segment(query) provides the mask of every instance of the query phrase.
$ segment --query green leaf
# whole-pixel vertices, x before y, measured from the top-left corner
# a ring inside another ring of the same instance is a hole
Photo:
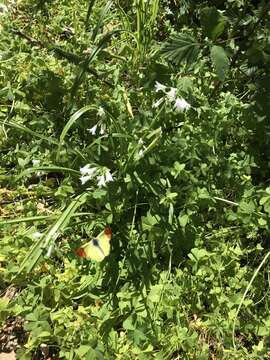
[[[10,300],[10,299],[6,297],[2,297],[1,299],[0,297],[0,309],[1,311],[6,308],[7,308],[8,304]]]
[[[224,81],[228,72],[229,68],[229,60],[223,48],[219,46],[215,46],[214,44],[211,49],[211,57],[212,63],[214,67],[216,73],[219,79],[219,80]]]
[[[77,349],[75,350],[76,354],[81,358],[87,354],[89,350],[93,349],[88,345],[82,345]]]
[[[163,285],[159,284],[160,285],[156,285],[152,286],[151,290],[148,295],[148,299],[152,302],[154,303],[158,303],[160,301],[163,288]]]
[[[255,208],[255,204],[251,201],[247,202],[243,201],[241,202],[240,202],[239,206],[239,210],[244,213],[250,214],[254,212]]]
[[[260,200],[259,202],[261,206],[262,205],[263,205],[270,200],[270,196],[263,196]]]
[[[186,214],[185,214],[181,216],[179,216],[178,221],[179,219],[179,223],[181,227],[185,227],[188,222],[189,218],[190,217]]]
[[[123,323],[123,328],[127,330],[134,330],[135,328],[133,324],[132,320],[130,317],[126,319]]]
[[[260,226],[263,226],[267,225],[267,221],[265,219],[261,218],[259,218],[258,222]]]
[[[196,260],[197,261],[203,258],[208,257],[209,257],[209,253],[204,249],[194,248],[193,250],[192,248],[191,254],[188,255],[192,260],[193,256]]]
[[[203,30],[206,36],[214,40],[220,36],[223,32],[225,27],[225,19],[218,11],[215,7],[207,7],[203,9],[202,8],[200,19]]]
[[[161,50],[161,54],[167,59],[177,64],[184,62],[190,64],[194,63],[197,59],[199,54],[200,48],[200,44],[191,36],[187,34],[178,34],[171,37],[169,42],[165,43],[165,44]]]
[[[52,334],[48,331],[43,331],[39,333],[38,336],[40,338],[49,338],[51,335]]]
[[[257,336],[265,336],[269,335],[269,328],[266,326],[260,325],[257,330],[256,332]]]

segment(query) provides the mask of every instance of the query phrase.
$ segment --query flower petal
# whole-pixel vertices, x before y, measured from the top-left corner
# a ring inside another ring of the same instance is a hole
[[[154,108],[160,107],[159,106],[164,100],[163,96],[162,98],[161,98],[152,105],[153,109]]]
[[[170,102],[174,101],[176,97],[177,89],[172,87],[170,90],[171,91],[168,91],[166,95],[167,95],[167,97]]]
[[[97,130],[97,124],[92,127],[92,128],[86,130],[88,131],[93,135],[95,135]]]
[[[106,183],[109,182],[113,181],[113,177],[111,173],[110,174],[110,170],[107,170],[105,174],[105,179]]]
[[[155,90],[156,92],[161,91],[165,91],[166,90],[166,86],[162,84],[157,81],[156,80],[155,86]]]
[[[105,177],[106,176],[102,175],[97,177],[98,181],[97,185],[99,186],[97,187],[101,187],[106,185],[106,182]]]
[[[176,109],[177,110],[182,112],[189,109],[191,105],[184,99],[182,98],[177,98],[175,102],[174,106]]]
[[[86,176],[81,176],[80,179],[82,185],[83,185],[91,179],[92,179],[92,176],[90,175],[84,175]]]
[[[103,108],[104,107],[99,106],[97,111],[97,115],[101,117],[104,117],[105,116],[105,112]]]

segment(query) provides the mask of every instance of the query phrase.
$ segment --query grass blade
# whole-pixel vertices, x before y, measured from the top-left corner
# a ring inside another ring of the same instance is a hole
[[[104,7],[101,12],[96,26],[93,31],[93,33],[91,39],[94,43],[95,41],[97,36],[99,32],[103,25],[105,16],[106,16],[110,9],[112,5],[112,3],[110,0]]]
[[[113,31],[106,33],[101,39],[98,44],[94,47],[92,51],[87,58],[86,58],[81,67],[78,74],[75,79],[71,90],[71,97],[74,98],[78,89],[82,82],[84,78],[84,76],[90,64],[101,50],[106,47],[107,44],[111,37],[117,33],[121,31],[119,30],[113,30]]]
[[[19,269],[18,274],[20,274],[24,269],[28,274],[33,269],[41,257],[44,250],[49,247],[51,243],[55,241],[58,237],[64,230],[70,221],[71,218],[74,214],[77,208],[78,208],[86,201],[88,193],[82,193],[75,198],[58,218],[55,222],[49,229],[32,247],[25,257]]]
[[[69,130],[78,119],[87,111],[97,109],[97,106],[93,105],[87,105],[80,109],[75,113],[74,113],[64,127],[60,136],[59,147],[58,145],[57,155],[57,159],[58,161],[61,149],[62,144],[64,144],[64,141],[67,134]]]
[[[16,224],[24,222],[26,223],[29,222],[35,222],[47,220],[52,220],[58,217],[60,215],[58,214],[54,214],[50,215],[44,215],[27,217],[11,219],[0,221],[0,227],[3,226],[7,225]],[[86,212],[82,212],[80,213],[75,213],[70,217],[77,217],[86,216],[88,217],[93,215],[93,213]]]
[[[52,172],[56,172],[69,173],[73,175],[80,175],[80,172],[70,168],[54,166],[43,166],[45,167],[40,166],[38,167],[32,167],[25,170],[18,175],[15,180],[17,181],[23,177],[32,173],[34,173],[40,171],[44,171],[49,173]]]
[[[58,141],[51,138],[43,135],[32,130],[25,126],[12,121],[0,121],[0,124],[7,125],[7,126],[15,128],[29,134],[30,135],[46,141],[52,144],[58,144]]]
[[[88,30],[89,20],[90,16],[92,12],[92,9],[95,3],[95,0],[90,0],[89,3],[86,17],[85,22],[85,28],[86,32]]]

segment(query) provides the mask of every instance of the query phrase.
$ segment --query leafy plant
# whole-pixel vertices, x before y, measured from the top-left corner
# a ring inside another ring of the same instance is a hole
[[[1,246],[0,253],[1,289],[0,310],[2,350],[15,349],[19,359],[100,359],[105,358],[134,359],[264,359],[269,357],[269,275],[269,225],[270,199],[268,166],[269,158],[269,74],[269,4],[265,2],[196,2],[150,1],[102,1],[38,2],[27,0],[1,8],[0,56],[1,60],[0,145],[0,217]],[[108,227],[112,229],[111,250],[105,257],[94,238]],[[104,261],[94,262],[75,254],[90,241]],[[18,343],[12,341],[13,333]]]

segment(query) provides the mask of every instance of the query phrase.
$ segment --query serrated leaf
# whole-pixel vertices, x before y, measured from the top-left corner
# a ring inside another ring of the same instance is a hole
[[[187,34],[178,34],[172,36],[169,41],[165,44],[161,50],[161,52],[165,58],[177,64],[184,62],[191,64],[196,61],[199,54],[200,48],[200,44],[191,36]]]
[[[211,59],[216,73],[219,79],[219,80],[224,81],[228,72],[229,68],[229,60],[226,54],[226,53],[222,47],[213,45],[211,49]]]

